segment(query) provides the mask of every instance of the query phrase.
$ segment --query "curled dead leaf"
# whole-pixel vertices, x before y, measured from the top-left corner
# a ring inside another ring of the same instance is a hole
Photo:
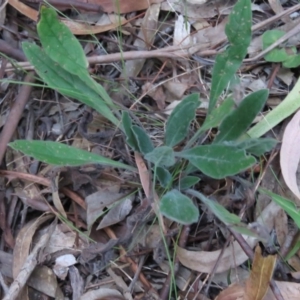
[[[282,175],[284,179],[286,184],[293,193],[298,199],[300,204],[300,193],[299,188],[297,182],[297,171],[300,159],[300,111],[298,111],[287,125],[284,132],[282,142],[280,154],[280,163]]]

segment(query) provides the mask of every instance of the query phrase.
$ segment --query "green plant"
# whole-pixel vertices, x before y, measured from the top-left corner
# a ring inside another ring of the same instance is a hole
[[[155,147],[144,129],[134,123],[128,112],[123,111],[122,116],[121,128],[125,134],[127,144],[135,151],[139,152],[152,164],[154,184],[158,180],[163,188],[161,191],[160,211],[164,216],[183,224],[190,224],[196,222],[199,216],[199,210],[187,196],[183,194],[183,190],[200,200],[210,209],[226,224],[243,233],[251,234],[237,216],[228,212],[224,207],[208,199],[200,193],[191,188],[200,180],[193,172],[200,171],[206,175],[217,179],[236,174],[253,166],[256,161],[255,156],[259,156],[268,151],[276,144],[276,140],[256,137],[244,139],[245,135],[257,114],[262,110],[268,97],[268,90],[263,90],[255,92],[247,96],[238,107],[234,109],[234,101],[230,96],[216,108],[218,100],[223,91],[230,82],[244,59],[251,39],[251,0],[240,0],[234,7],[226,27],[229,46],[225,52],[217,57],[213,72],[209,109],[205,122],[188,142],[182,150],[179,146],[186,138],[191,123],[195,118],[195,113],[200,103],[198,94],[191,94],[175,107],[168,120],[166,126],[164,142],[163,146]],[[119,121],[113,113],[116,109],[104,89],[89,76],[87,69],[87,62],[80,45],[67,28],[57,20],[56,13],[51,9],[43,7],[41,13],[41,19],[38,25],[38,31],[43,49],[34,44],[24,43],[23,49],[30,62],[34,65],[39,75],[48,86],[57,90],[64,95],[75,98],[93,108],[106,117],[115,125],[119,125]],[[12,148],[19,150],[42,161],[57,165],[77,165],[90,162],[103,163],[122,168],[133,169],[128,166],[78,149],[52,142],[32,141],[17,141],[10,144]],[[212,128],[218,128],[218,134],[211,144],[193,146],[200,134]],[[180,179],[173,175],[180,169]]]
[[[297,48],[294,46],[289,47],[288,45],[283,45],[272,50],[264,56],[265,60],[271,62],[281,62],[285,68],[295,68],[299,66],[300,64],[300,56],[297,52]],[[269,47],[270,46],[279,39],[285,34],[285,32],[280,30],[269,30],[264,33],[262,37],[263,46],[263,50]]]

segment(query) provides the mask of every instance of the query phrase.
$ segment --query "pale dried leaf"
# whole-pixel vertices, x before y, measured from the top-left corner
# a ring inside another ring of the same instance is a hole
[[[149,82],[146,82],[142,87],[143,94],[146,94],[150,96],[156,102],[159,109],[159,110],[163,110],[165,107],[165,102],[166,96],[161,85],[155,85]]]
[[[96,192],[86,197],[85,201],[87,205],[87,222],[88,228],[90,228],[96,220],[98,218],[102,215],[103,211],[104,208],[109,206],[117,200],[121,198],[123,194],[119,194],[120,186],[121,185],[111,182],[111,183],[110,187],[109,185],[105,187],[98,187],[99,191]]]
[[[231,285],[226,289],[224,290],[217,296],[215,300],[245,300],[244,297],[244,287],[237,283],[235,283]]]
[[[134,41],[134,46],[141,50],[148,50],[151,46],[157,31],[158,22],[158,18],[160,10],[160,4],[153,4],[147,10],[142,23],[141,28],[138,34],[138,38]],[[122,76],[127,77],[136,77],[140,72],[146,60],[142,58],[143,59],[131,60],[126,61],[125,66],[124,73],[123,71]]]
[[[60,173],[58,173],[58,174],[55,178],[51,179],[51,186],[52,196],[52,200],[54,204],[54,205],[60,214],[66,218],[67,218],[67,215],[61,202],[61,200],[59,196],[58,186],[59,178]]]
[[[49,214],[45,214],[40,217],[29,222],[21,229],[16,239],[16,243],[14,248],[13,257],[13,278],[16,278],[25,262],[28,256],[33,237],[40,225],[41,225],[50,219],[54,216]]]
[[[53,270],[57,277],[58,277],[62,280],[64,280],[66,277],[68,273],[69,267],[77,263],[76,258],[71,254],[67,254],[61,256],[56,259],[55,264],[53,268]]]
[[[80,300],[89,300],[106,299],[114,299],[113,297],[115,297],[115,299],[122,299],[122,296],[120,292],[116,290],[105,288],[101,288],[97,290],[92,290],[86,293],[80,297]]]
[[[185,266],[194,270],[205,273],[211,273],[219,257],[222,250],[210,251],[202,251],[194,252],[196,251],[191,251],[178,247],[177,254],[179,261]],[[218,263],[218,266],[214,273],[219,273],[238,266],[246,261],[248,257],[244,252],[238,243],[235,241],[228,247],[224,251],[222,257]],[[257,223],[265,227],[266,230],[270,232],[274,225],[274,219],[281,208],[272,201],[264,210],[261,215],[257,220]],[[252,249],[256,245],[257,239],[253,237],[248,236],[244,236],[245,240],[249,245]]]
[[[177,20],[175,22],[174,29],[173,44],[175,45],[188,46],[190,45],[192,40],[190,35],[191,25],[186,19],[184,19],[183,15],[179,15]]]
[[[164,0],[138,0],[140,1],[132,0],[121,1],[101,0],[102,1],[96,0],[90,0],[86,1],[89,3],[100,4],[102,7],[103,11],[107,12],[109,13],[114,12],[118,14],[122,14],[132,12],[134,12],[147,9],[151,4],[159,3],[163,1]]]
[[[296,175],[300,159],[300,111],[298,111],[287,125],[284,132],[282,142],[280,154],[280,163],[282,175],[284,179],[286,184],[293,193],[298,199],[300,204],[300,192],[298,187]]]
[[[180,82],[171,80],[167,80],[163,85],[167,90],[169,93],[169,98],[173,97],[172,98],[172,102],[174,99],[182,99],[184,96],[184,94],[189,87],[190,85],[190,83],[186,82]],[[189,80],[191,80],[191,76],[189,76]]]
[[[104,216],[102,220],[96,229],[97,230],[116,224],[125,219],[125,218],[130,212],[132,208],[132,199],[128,198],[127,198],[111,208],[108,213]]]

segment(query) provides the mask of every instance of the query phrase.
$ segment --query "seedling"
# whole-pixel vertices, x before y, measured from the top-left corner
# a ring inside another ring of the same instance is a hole
[[[199,181],[199,177],[195,175],[195,170],[213,178],[218,179],[237,174],[252,167],[256,162],[256,157],[272,149],[276,143],[274,139],[258,138],[243,138],[256,116],[263,108],[268,97],[268,90],[261,90],[248,95],[236,109],[232,98],[228,97],[223,103],[219,103],[220,95],[230,82],[244,59],[251,39],[251,0],[240,0],[234,7],[226,27],[229,46],[225,52],[217,56],[213,74],[208,113],[204,123],[191,139],[187,141],[187,135],[191,122],[196,122],[195,117],[196,111],[200,104],[199,95],[195,94],[188,95],[172,112],[166,124],[164,143],[161,147],[155,147],[147,132],[132,120],[128,112],[123,111],[121,121],[116,117],[118,110],[102,86],[95,82],[90,76],[87,70],[87,62],[81,46],[65,25],[59,22],[55,13],[51,8],[42,7],[41,14],[41,19],[38,24],[38,32],[43,49],[34,44],[24,43],[23,48],[28,59],[34,66],[38,74],[49,87],[57,90],[62,94],[76,99],[93,108],[117,126],[121,123],[121,129],[126,137],[126,141],[132,150],[140,153],[151,163],[152,167],[154,186],[158,181],[163,188],[160,192],[160,212],[167,217],[182,224],[190,224],[198,221],[199,215],[199,209],[185,193],[199,199],[226,224],[243,233],[252,234],[245,226],[236,215],[230,213],[223,207],[217,203],[210,200],[197,191],[193,190],[193,186]],[[128,166],[85,151],[53,142],[33,141],[17,141],[10,144],[11,147],[44,162],[56,165],[78,165],[86,163],[99,163],[127,169],[133,169]],[[211,144],[197,145],[198,135],[212,128],[218,128],[218,133],[214,140]],[[174,178],[173,173],[178,167],[182,169],[183,176],[178,180]]]

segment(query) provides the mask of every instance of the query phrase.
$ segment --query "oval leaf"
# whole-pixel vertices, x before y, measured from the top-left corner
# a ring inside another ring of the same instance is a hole
[[[148,153],[153,151],[154,147],[151,140],[145,131],[141,128],[135,125],[133,127],[132,125],[132,130],[138,144],[139,149],[141,154],[145,155]]]
[[[55,10],[51,8],[47,8],[46,6],[41,6],[41,16],[40,20],[37,25],[37,30],[43,47],[47,55],[56,62],[63,68],[72,74],[78,74],[78,72],[82,72],[84,70],[88,73],[87,69],[88,63],[84,52],[79,42],[67,26],[59,21]]]
[[[189,188],[193,186],[199,182],[200,180],[200,178],[195,176],[187,176],[179,180],[179,188],[180,190],[184,190]]]
[[[135,151],[140,152],[139,146],[135,136],[132,130],[132,121],[130,117],[128,112],[124,111],[123,110],[122,117],[122,123],[126,137],[126,141],[129,146]]]
[[[94,89],[90,88],[82,79],[75,75],[71,74],[59,65],[58,65],[50,58],[46,54],[42,49],[35,44],[24,42],[22,45],[23,50],[27,58],[34,67],[36,71],[41,78],[49,87],[59,91],[62,94],[77,99],[83,103],[93,108],[118,127],[119,125],[119,121],[113,114],[106,104]]]
[[[286,184],[296,197],[300,200],[300,194],[297,182],[297,178],[296,176],[300,158],[300,111],[298,111],[287,125],[284,132],[282,142],[280,154],[280,162],[282,175],[284,179]]]
[[[194,223],[198,221],[199,215],[199,211],[197,207],[193,203],[191,199],[176,190],[172,190],[164,195],[161,200],[160,205],[160,210],[163,215],[170,219],[182,224],[186,225]]]
[[[254,155],[259,156],[263,155],[265,152],[269,152],[270,150],[274,148],[277,143],[277,140],[270,138],[265,138],[251,139],[251,138],[236,144],[236,145],[238,148],[246,150],[246,152],[247,152]]]
[[[213,178],[218,179],[237,174],[242,171],[252,166],[256,161],[254,157],[246,155],[244,150],[232,146],[226,145],[221,145],[217,144],[215,145],[209,145],[199,146],[176,154],[176,156],[184,158],[188,160],[195,166],[205,174]]]
[[[170,147],[174,146],[180,142],[186,137],[190,123],[194,119],[196,110],[200,103],[198,94],[191,94],[184,99],[175,107],[170,116],[167,122],[166,127],[165,140],[165,144]]]
[[[151,162],[158,166],[164,166],[169,167],[175,164],[175,158],[173,149],[170,147],[165,146],[161,146],[156,148],[151,152],[146,155],[145,154],[145,159],[146,159]]]
[[[45,141],[37,141],[17,140],[17,141],[10,143],[9,146],[14,149],[22,152],[27,155],[44,162],[50,164],[62,166],[78,166],[86,164],[94,163],[132,170],[136,170],[132,167],[112,160],[90,152],[79,149],[63,144],[57,142]]]
[[[172,176],[168,170],[164,168],[160,167],[157,167],[156,170],[156,174],[159,181],[162,187],[166,188],[171,185],[172,180]]]
[[[222,122],[219,129],[219,133],[215,139],[213,143],[219,143],[225,141],[233,141],[239,138],[250,126],[254,119],[257,115],[262,109],[268,97],[268,90],[259,90],[259,91],[252,93],[243,99],[243,100],[237,109],[230,113]]]

